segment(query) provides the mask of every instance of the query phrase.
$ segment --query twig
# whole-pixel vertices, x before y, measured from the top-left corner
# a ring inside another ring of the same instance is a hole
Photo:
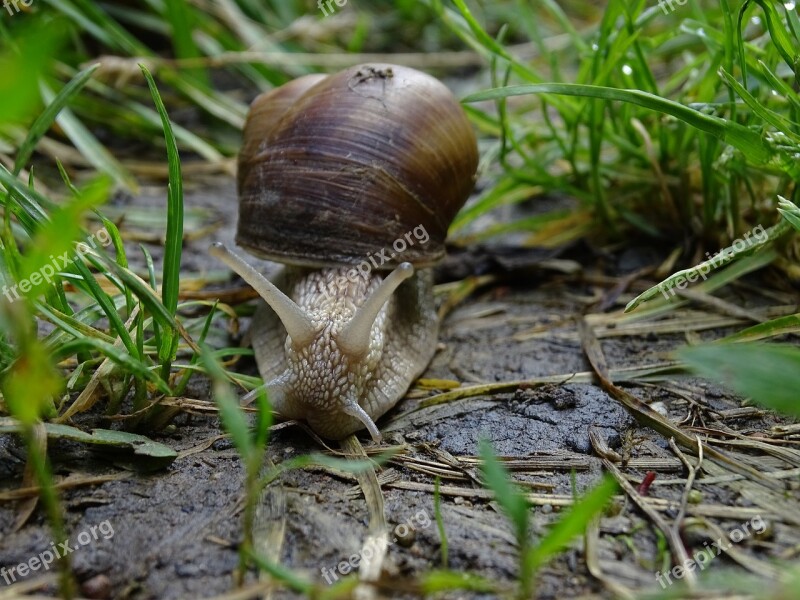
[[[678,533],[670,527],[657,511],[644,500],[619,469],[610,461],[603,459],[604,466],[614,477],[631,499],[651,520],[662,532],[665,536],[671,549],[675,562],[681,565],[687,564],[689,557]],[[693,571],[685,569],[685,577],[690,588],[696,584],[696,575]]]
[[[680,509],[673,524],[673,529],[674,535],[679,536],[681,524],[685,515],[689,495],[695,479],[697,470],[699,470],[703,461],[703,447],[699,436],[697,436],[698,452],[697,464],[693,467],[684,453],[680,450],[675,442],[674,438],[670,438],[669,442],[670,446],[675,453],[684,464],[688,472],[687,480],[682,497]]]
[[[361,557],[359,568],[359,581],[366,583],[379,581],[384,561],[388,548],[388,527],[385,515],[384,500],[376,472],[374,466],[367,470],[356,473],[356,477],[363,491],[370,516],[368,534],[362,546]],[[367,454],[356,436],[352,434],[340,442],[343,451],[356,460],[367,458]],[[377,598],[375,589],[370,585],[360,584],[354,591],[354,596],[357,600]],[[369,548],[369,555],[364,551]]]

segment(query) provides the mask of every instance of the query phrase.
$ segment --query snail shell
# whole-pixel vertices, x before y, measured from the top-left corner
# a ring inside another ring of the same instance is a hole
[[[433,265],[445,255],[444,243],[450,223],[473,189],[478,157],[475,136],[462,108],[444,85],[431,76],[406,67],[378,64],[356,66],[323,78],[307,76],[261,96],[254,101],[245,130],[245,144],[239,159],[240,217],[236,242],[255,254],[287,264],[322,266],[360,263],[368,254],[387,247],[422,223],[430,236],[429,243],[408,248],[400,258],[419,267]]]
[[[463,111],[444,84],[422,72],[395,65],[359,65],[332,75],[307,75],[259,96],[251,105],[239,159],[238,185],[240,204],[237,243],[255,254],[287,265],[272,283],[218,243],[211,252],[236,270],[266,300],[254,317],[249,336],[274,409],[285,418],[304,420],[321,436],[337,440],[366,426],[375,441],[381,438],[374,421],[394,406],[429,363],[435,351],[438,327],[429,268],[444,256],[444,243],[449,225],[473,188],[478,158],[475,136]]]

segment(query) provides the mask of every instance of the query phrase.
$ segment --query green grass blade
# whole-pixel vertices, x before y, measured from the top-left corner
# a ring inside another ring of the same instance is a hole
[[[778,196],[778,211],[786,221],[787,221],[798,231],[800,231],[800,208],[793,203],[782,196]]]
[[[100,251],[95,254],[86,254],[85,256],[95,267],[104,272],[115,274],[121,283],[129,287],[134,295],[139,299],[153,316],[162,328],[178,329],[175,319],[165,308],[150,286],[129,269],[121,267],[113,260]]]
[[[772,151],[758,133],[736,123],[714,116],[701,113],[694,109],[673,101],[643,91],[631,89],[621,89],[599,86],[576,84],[528,84],[487,90],[466,96],[462,101],[468,103],[531,94],[560,94],[626,102],[673,116],[698,129],[721,139],[734,146],[756,163],[765,164],[772,156]]]
[[[262,453],[267,446],[269,439],[270,428],[273,422],[273,411],[268,396],[266,388],[260,388],[256,395],[255,399],[257,411],[254,429],[254,445],[258,453]]]
[[[165,0],[165,16],[171,27],[172,33],[171,37],[176,57],[181,58],[194,58],[202,55],[192,37],[194,20],[194,14],[185,0]],[[209,77],[203,68],[196,68],[189,72],[197,81],[202,88],[209,88]]]
[[[701,277],[704,281],[708,274],[738,258],[756,253],[763,249],[791,229],[786,221],[782,221],[765,231],[762,227],[760,234],[741,240],[736,240],[734,244],[720,251],[707,260],[693,267],[676,272],[660,283],[650,288],[629,302],[625,308],[625,312],[633,311],[639,304],[661,294],[665,297],[674,296],[675,292],[668,293],[676,287],[683,289],[688,282],[697,282]],[[737,247],[740,241],[742,242],[742,248]]]
[[[437,476],[435,480],[434,499],[434,513],[440,540],[440,549],[442,569],[448,570],[448,542],[441,511],[440,478]]]
[[[212,391],[214,400],[218,407],[220,418],[225,429],[230,435],[234,445],[242,458],[244,464],[249,467],[253,461],[259,459],[259,454],[250,436],[248,423],[245,414],[236,398],[227,383],[227,377],[222,367],[214,357],[208,347],[202,346],[201,360],[212,381]]]
[[[764,322],[745,329],[726,337],[718,341],[723,343],[746,342],[750,342],[783,335],[800,333],[800,313],[796,313]]]
[[[180,268],[183,238],[183,230],[184,210],[180,159],[174,134],[165,107],[152,76],[144,65],[139,65],[147,81],[157,111],[161,117],[167,151],[169,176],[166,237],[162,281],[162,301],[167,311],[174,317],[177,309],[180,280]],[[159,357],[162,363],[162,376],[166,377],[170,368],[170,363],[174,359],[178,341],[177,332],[173,330],[164,330],[159,351]]]
[[[43,196],[23,183],[0,163],[0,182],[10,195],[0,194],[0,202],[4,203],[9,195],[12,202],[8,207],[7,216],[11,214],[17,217],[27,232],[32,235],[40,225],[48,220],[48,213],[44,208],[53,209],[54,205]]]
[[[50,287],[58,272],[72,264],[78,264],[80,260],[79,256],[81,247],[75,248],[75,241],[80,237],[82,229],[80,224],[83,213],[108,199],[109,191],[108,181],[101,180],[87,187],[80,196],[73,198],[61,208],[53,212],[49,221],[39,228],[21,259],[19,267],[19,289],[26,297],[35,298],[45,292]]]
[[[73,315],[67,315],[42,302],[36,302],[35,305],[40,316],[56,326],[58,330],[53,332],[45,339],[45,343],[51,348],[57,347],[64,339],[64,335],[55,335],[53,334],[64,333],[70,335],[74,338],[90,337],[99,339],[110,344],[114,344],[114,338],[88,325]]]
[[[98,170],[109,175],[118,183],[135,194],[138,190],[138,184],[135,179],[122,165],[97,139],[81,121],[68,109],[63,107],[56,119],[64,133],[87,160]],[[52,103],[57,95],[45,83],[41,83],[40,87],[43,97],[48,103]]]
[[[763,61],[758,60],[757,64],[760,72],[770,86],[790,102],[796,111],[800,110],[800,96],[788,84],[773,73]]]
[[[68,84],[64,86],[46,108],[36,119],[31,126],[25,139],[18,149],[14,167],[13,174],[18,175],[22,169],[26,165],[39,141],[50,128],[61,110],[68,104],[72,97],[79,93],[89,80],[94,72],[101,65],[95,64],[78,73]]]
[[[797,53],[796,44],[792,41],[790,33],[784,25],[782,17],[778,11],[777,4],[769,0],[754,0],[754,2],[760,6],[764,12],[766,25],[769,32],[771,40],[785,62],[795,73],[796,78],[798,74],[797,69],[800,58]]]
[[[69,341],[51,351],[53,357],[58,360],[62,360],[76,353],[87,350],[93,350],[99,352],[127,371],[152,383],[161,394],[170,395],[170,389],[166,382],[161,379],[156,372],[121,348],[99,339],[86,337]]]
[[[102,309],[109,321],[110,329],[117,334],[128,352],[135,357],[140,358],[136,345],[131,337],[110,296],[102,289],[89,269],[79,260],[73,264],[81,276],[89,294],[98,304]]]
[[[791,130],[796,124],[790,122],[782,116],[764,107],[762,103],[751,94],[733,76],[723,69],[720,69],[720,73],[724,80],[748,106],[754,114],[758,115],[764,122],[773,126],[779,131],[783,132],[786,136],[794,140],[795,143],[800,142],[800,135],[798,135]]]
[[[513,482],[511,476],[494,453],[490,443],[486,440],[481,440],[479,447],[480,456],[482,460],[481,470],[487,487],[495,494],[495,499],[502,508],[514,527],[516,537],[521,546],[525,545],[527,540],[529,504],[524,495]]]
[[[513,57],[508,53],[504,46],[489,35],[481,26],[474,17],[464,1],[465,0],[453,0],[454,3],[469,27],[472,33],[479,43],[488,49],[493,53],[511,62],[514,61]]]
[[[281,582],[294,591],[298,592],[310,598],[313,597],[314,585],[310,582],[295,573],[290,569],[280,564],[277,564],[261,556],[254,551],[249,551],[248,556],[256,565],[261,570],[266,572],[275,579]]]
[[[566,547],[575,536],[583,532],[589,523],[604,507],[618,489],[617,483],[610,476],[606,475],[601,482],[587,493],[564,514],[550,531],[535,547],[531,548],[524,560],[527,568],[533,572]]]
[[[486,593],[493,597],[503,597],[495,595],[499,593],[494,583],[491,580],[475,575],[461,571],[441,570],[435,570],[425,573],[422,577],[422,588],[425,593],[431,595],[446,591],[455,590],[462,590]]]

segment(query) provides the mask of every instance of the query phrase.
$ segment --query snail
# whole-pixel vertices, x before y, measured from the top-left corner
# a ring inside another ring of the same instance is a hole
[[[258,367],[274,410],[283,418],[305,421],[321,437],[338,440],[365,427],[376,443],[382,439],[375,421],[398,402],[433,358],[438,335],[431,267],[444,257],[447,229],[474,186],[478,160],[476,137],[464,112],[447,87],[432,76],[394,64],[358,65],[330,75],[306,75],[258,96],[249,107],[238,164],[239,217],[235,242],[253,254],[286,265],[272,282],[219,242],[209,251],[240,275],[264,300],[255,313],[249,334]]]

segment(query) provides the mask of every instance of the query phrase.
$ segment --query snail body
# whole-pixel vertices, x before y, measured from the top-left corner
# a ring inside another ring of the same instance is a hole
[[[255,98],[245,126],[237,183],[240,202],[236,242],[252,253],[287,265],[272,283],[219,243],[210,251],[241,275],[265,300],[255,314],[249,337],[274,410],[285,418],[303,420],[320,436],[337,440],[365,427],[376,442],[381,438],[375,420],[392,408],[426,367],[434,354],[438,332],[430,266],[442,259],[448,226],[472,190],[477,163],[476,139],[462,109],[443,83],[419,71],[394,65],[359,65],[332,75],[307,75]]]

